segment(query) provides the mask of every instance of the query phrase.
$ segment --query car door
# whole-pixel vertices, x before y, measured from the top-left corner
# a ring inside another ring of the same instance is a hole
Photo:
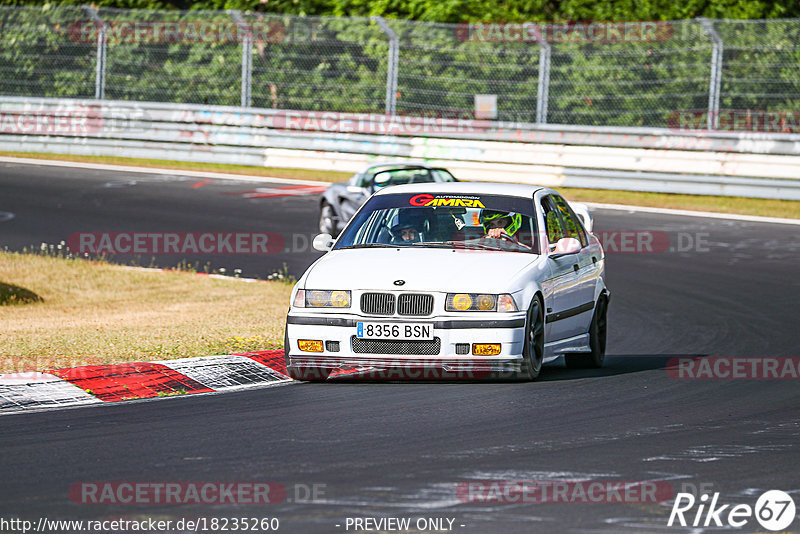
[[[576,238],[582,244],[580,252],[559,258],[554,261],[563,263],[573,270],[570,286],[566,291],[563,306],[559,306],[561,315],[557,317],[557,322],[562,322],[559,329],[565,337],[571,337],[587,332],[590,324],[594,306],[594,296],[597,274],[596,258],[592,259],[592,252],[589,248],[589,238],[580,220],[564,199],[558,195],[550,195],[551,199],[557,210],[564,237]]]
[[[574,267],[575,258],[570,256],[554,257],[552,250],[560,239],[566,237],[559,211],[551,195],[546,195],[540,200],[548,246],[545,252],[548,257],[547,262],[551,277],[548,281],[553,291],[551,300],[545,303],[546,321],[546,338],[549,343],[569,337],[568,328],[569,324],[562,317],[577,301],[579,297],[575,294],[579,277]]]

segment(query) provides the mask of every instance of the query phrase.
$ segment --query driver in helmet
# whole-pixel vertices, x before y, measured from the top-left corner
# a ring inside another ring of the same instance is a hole
[[[520,229],[522,225],[522,216],[518,213],[489,210],[485,209],[480,212],[479,221],[483,227],[487,237],[498,238],[505,236],[519,242],[515,235]]]
[[[421,229],[422,225],[418,218],[412,216],[405,211],[403,211],[396,216],[395,223],[390,229],[390,233],[392,237],[393,242],[398,243],[402,243],[421,242]]]

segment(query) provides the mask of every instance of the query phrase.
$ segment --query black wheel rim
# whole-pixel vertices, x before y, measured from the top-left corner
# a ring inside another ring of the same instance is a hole
[[[544,334],[544,323],[541,311],[540,303],[537,299],[532,305],[530,315],[531,324],[528,335],[529,352],[532,368],[531,370],[538,373],[541,367],[543,358]]]

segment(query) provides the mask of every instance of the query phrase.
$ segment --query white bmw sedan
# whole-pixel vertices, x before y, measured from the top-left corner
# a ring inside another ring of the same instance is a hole
[[[451,378],[514,377],[531,381],[539,376],[542,364],[564,356],[569,367],[601,367],[605,355],[607,306],[610,296],[604,282],[604,253],[598,240],[557,191],[534,186],[487,183],[446,183],[397,186],[377,192],[366,202],[335,241],[325,233],[314,239],[316,249],[330,251],[308,268],[292,291],[285,336],[286,365],[291,377],[306,380],[325,380],[336,368],[358,373],[383,372],[397,378]]]

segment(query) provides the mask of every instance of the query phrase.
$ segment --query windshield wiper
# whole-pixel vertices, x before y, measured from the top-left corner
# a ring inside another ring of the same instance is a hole
[[[453,248],[456,242],[450,241],[445,241],[441,242],[415,242],[411,245],[418,246],[434,248]]]
[[[506,251],[508,250],[496,245],[490,245],[486,243],[475,242],[473,243],[468,243],[464,242],[463,245],[466,248],[474,248],[482,250],[495,250]]]
[[[531,247],[521,243],[514,243],[506,242],[511,247],[507,248],[499,244],[494,245],[484,242],[463,242],[463,246],[467,248],[471,248],[473,247],[482,250],[488,250],[508,252],[530,252],[532,251]]]
[[[368,248],[397,248],[398,245],[385,244],[381,243],[365,243],[363,244],[359,244],[339,247],[339,250],[345,249]]]

